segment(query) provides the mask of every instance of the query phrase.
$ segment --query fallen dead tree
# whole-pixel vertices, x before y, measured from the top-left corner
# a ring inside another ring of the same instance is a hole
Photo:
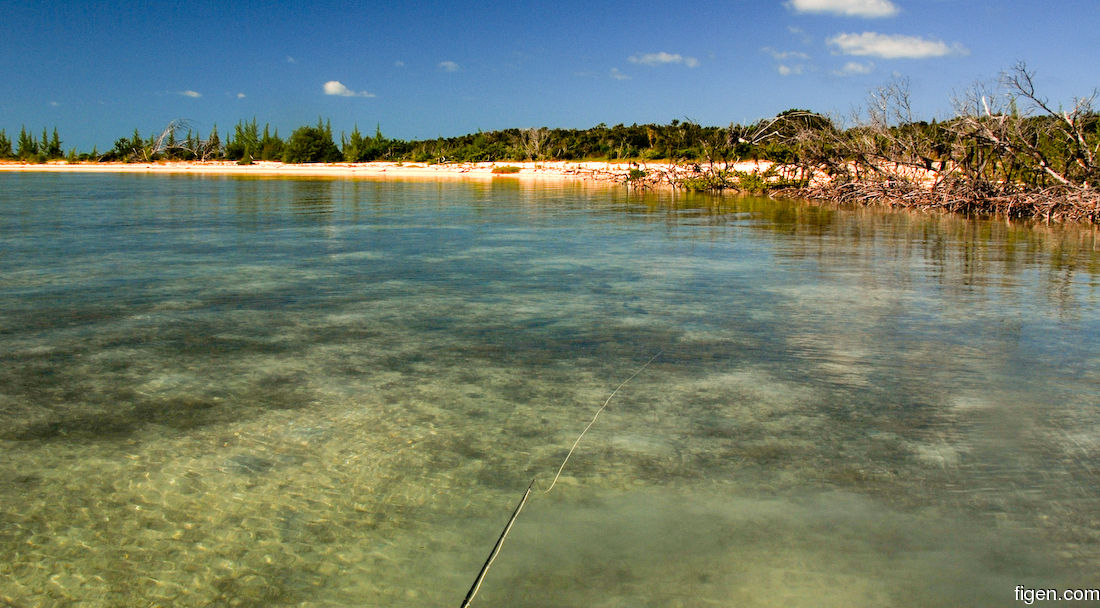
[[[799,152],[796,162],[814,176],[806,187],[780,190],[772,194],[832,200],[843,204],[880,205],[973,214],[994,214],[1011,218],[1100,223],[1100,163],[1100,118],[1092,106],[1097,93],[1075,100],[1066,108],[1048,101],[1036,91],[1034,73],[1021,62],[1002,74],[998,86],[992,88],[978,84],[955,99],[956,117],[943,122],[918,122],[913,115],[908,81],[899,80],[871,92],[865,117],[857,117],[858,125],[844,131],[817,127],[800,129],[788,142]]]
[[[824,182],[802,188],[789,188],[773,190],[770,195],[776,197],[794,197],[833,201],[843,205],[882,206],[930,211],[941,211],[964,214],[996,215],[1013,219],[1034,219],[1051,222],[1075,222],[1100,224],[1100,191],[1060,186],[1004,192],[983,192],[963,182],[947,182],[932,188],[906,180],[880,180],[876,181],[838,181]]]

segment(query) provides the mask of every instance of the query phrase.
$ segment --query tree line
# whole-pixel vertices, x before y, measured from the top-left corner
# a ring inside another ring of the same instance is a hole
[[[50,137],[45,130],[40,140],[22,128],[16,147],[0,129],[0,159],[39,162],[58,160],[110,162],[151,162],[163,160],[184,160],[279,161],[291,163],[395,161],[438,163],[451,162],[569,160],[662,160],[689,161],[742,158],[788,161],[791,157],[791,144],[777,137],[761,137],[763,126],[773,124],[771,120],[748,126],[708,127],[689,121],[672,120],[669,124],[598,125],[589,129],[537,128],[514,128],[443,138],[409,141],[385,137],[377,125],[373,135],[363,134],[357,126],[350,133],[341,133],[337,144],[329,121],[319,120],[316,125],[299,127],[285,140],[266,123],[261,130],[256,119],[240,122],[224,138],[215,125],[206,137],[185,121],[175,121],[159,132],[143,136],[135,129],[131,136],[118,139],[110,150],[80,153],[75,150],[63,151],[56,127]],[[823,124],[829,120],[804,110],[788,110],[781,117],[810,116]]]
[[[51,136],[44,127],[40,140],[35,138],[33,134],[27,132],[25,126],[20,132],[13,151],[13,143],[8,137],[4,130],[0,130],[0,160],[18,159],[27,162],[41,162],[63,158],[61,142],[57,128],[53,129]],[[71,151],[74,156],[75,151]]]

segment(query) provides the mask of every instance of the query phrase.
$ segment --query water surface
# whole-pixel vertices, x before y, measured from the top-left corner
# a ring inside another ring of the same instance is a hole
[[[658,358],[621,389],[579,446],[553,492],[533,494],[476,598],[480,606],[1004,606],[1017,587],[1100,587],[1100,251],[1096,231],[748,199],[718,199],[569,184],[256,179],[181,176],[4,174],[0,180],[0,597],[12,606],[458,606],[530,479],[545,488],[578,434],[612,391],[658,352]]]

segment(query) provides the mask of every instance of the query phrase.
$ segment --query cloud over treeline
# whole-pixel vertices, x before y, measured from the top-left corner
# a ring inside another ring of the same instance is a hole
[[[658,52],[634,55],[628,58],[631,63],[653,66],[675,64],[681,64],[691,68],[697,67],[700,63],[696,58],[679,54],[664,52]]]
[[[891,35],[872,32],[857,33],[842,33],[828,39],[826,43],[841,54],[860,56],[871,56],[889,59],[903,58],[916,59],[969,54],[968,50],[960,44],[948,44],[942,41],[906,35]]]
[[[842,16],[869,18],[880,18],[894,16],[899,13],[899,8],[889,0],[790,0],[785,6],[799,13],[829,13]]]
[[[335,80],[324,82],[323,89],[325,94],[333,96],[374,98],[375,95],[367,91],[355,91],[350,89],[342,83]]]

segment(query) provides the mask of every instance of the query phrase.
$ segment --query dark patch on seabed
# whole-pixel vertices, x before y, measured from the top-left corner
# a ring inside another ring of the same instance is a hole
[[[229,389],[207,387],[195,393],[152,395],[143,394],[128,387],[131,378],[122,378],[112,387],[109,377],[77,378],[46,373],[29,382],[13,382],[16,392],[9,389],[0,405],[0,416],[5,422],[0,431],[0,439],[113,441],[133,435],[149,426],[156,426],[175,432],[184,432],[208,426],[240,422],[261,415],[264,411],[307,407],[316,401],[300,374],[269,374],[246,386]]]

